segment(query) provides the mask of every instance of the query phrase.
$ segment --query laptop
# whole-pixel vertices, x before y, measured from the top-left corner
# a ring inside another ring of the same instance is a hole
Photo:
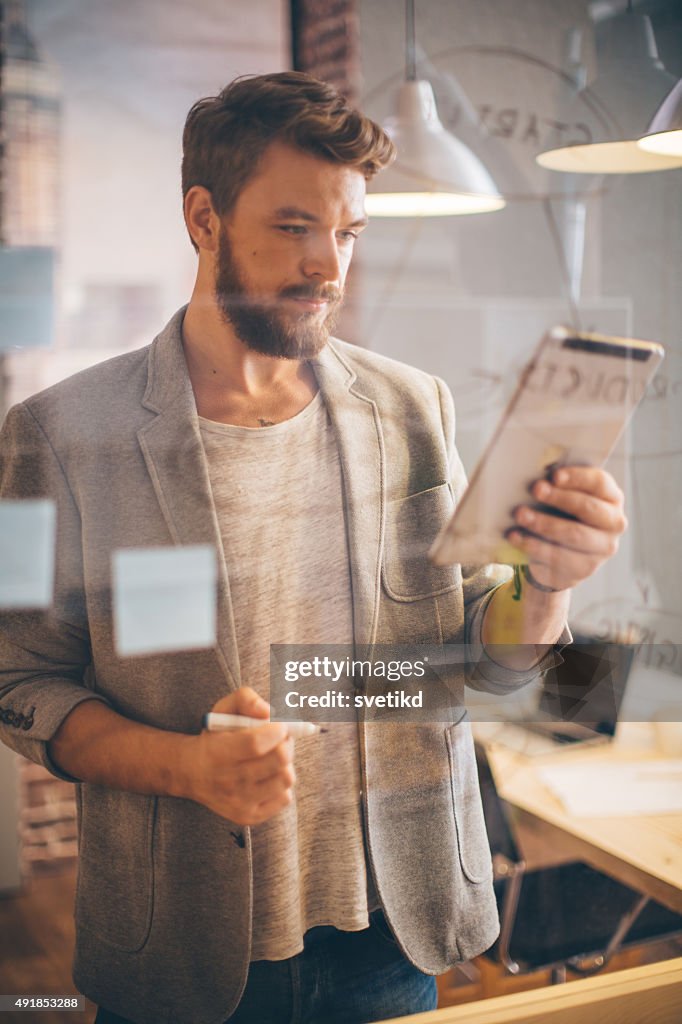
[[[607,743],[614,738],[619,716],[636,650],[636,645],[601,640],[582,634],[574,633],[574,643],[562,651],[563,663],[546,673],[535,710],[525,715],[524,720],[498,726],[486,736],[487,730],[476,729],[480,739],[497,742],[529,755],[550,753],[579,746]]]

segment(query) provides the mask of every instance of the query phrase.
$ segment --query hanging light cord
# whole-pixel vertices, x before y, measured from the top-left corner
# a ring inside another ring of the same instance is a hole
[[[406,49],[405,53],[406,65],[405,75],[407,81],[416,81],[417,77],[416,72],[416,54],[415,31],[415,21],[414,0],[406,0]]]
[[[545,196],[542,201],[543,209],[549,231],[556,253],[563,286],[573,329],[580,331],[582,327],[579,309],[575,301],[571,285],[571,279],[565,250],[560,231],[556,221],[550,196]]]

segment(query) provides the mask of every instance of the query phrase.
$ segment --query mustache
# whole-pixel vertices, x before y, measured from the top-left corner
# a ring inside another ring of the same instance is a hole
[[[344,297],[344,290],[333,285],[319,285],[307,284],[291,285],[276,292],[248,294],[238,288],[234,289],[229,281],[222,281],[218,277],[215,287],[215,294],[230,302],[233,307],[246,309],[275,307],[281,299],[296,298],[327,302],[331,305],[337,305],[341,303]]]
[[[331,286],[323,286],[316,288],[312,286],[301,285],[297,286],[293,285],[286,288],[279,292],[279,296],[285,298],[298,298],[333,303],[340,302],[343,296],[342,290]]]

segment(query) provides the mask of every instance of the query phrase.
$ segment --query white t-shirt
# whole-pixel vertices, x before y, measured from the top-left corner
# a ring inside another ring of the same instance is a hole
[[[295,417],[269,427],[253,428],[217,423],[200,417],[200,426],[221,533],[233,607],[242,682],[269,699],[269,644],[351,644],[353,638],[351,589],[341,467],[332,426],[320,393]],[[296,741],[294,763],[297,775],[293,803],[266,822],[252,829],[254,903],[252,959],[282,960],[301,952],[305,930],[321,924],[352,931],[368,927],[368,913],[378,905],[367,866],[361,800],[360,757],[356,722],[333,723],[328,732]]]

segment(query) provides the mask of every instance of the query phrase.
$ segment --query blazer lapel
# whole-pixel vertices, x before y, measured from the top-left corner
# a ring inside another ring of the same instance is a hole
[[[383,437],[378,411],[374,400],[364,393],[353,371],[331,342],[311,364],[317,379],[336,434],[342,468],[352,590],[355,651],[358,658],[366,657],[375,640],[378,618],[385,516],[385,458]]]
[[[181,330],[185,309],[184,307],[172,319],[150,347],[148,382],[142,405],[158,414],[137,435],[162,513],[175,545],[210,544],[216,549],[218,566],[217,618],[217,655],[231,689],[240,686],[240,672],[232,605],[220,531],[200,432],[196,406],[182,346]]]

